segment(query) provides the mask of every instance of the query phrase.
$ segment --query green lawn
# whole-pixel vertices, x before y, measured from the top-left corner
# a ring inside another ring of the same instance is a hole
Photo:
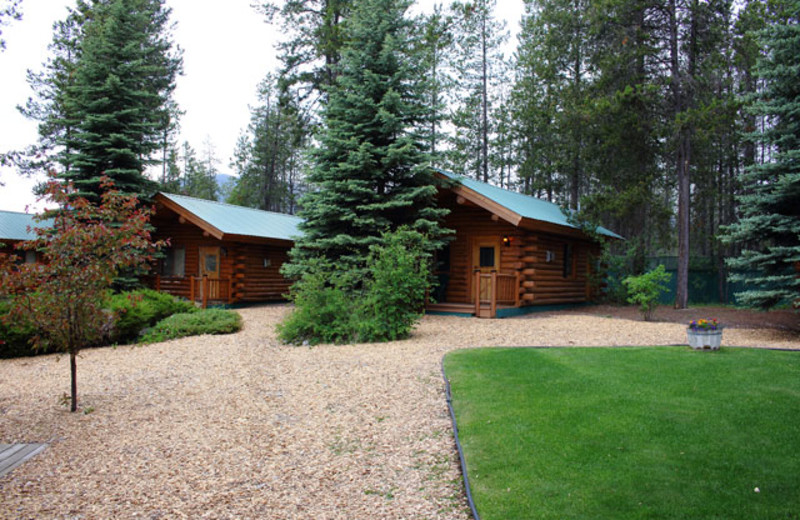
[[[718,352],[694,352],[685,347],[633,349],[483,349],[452,352],[445,358],[445,371],[452,384],[453,402],[475,502],[482,520],[539,518],[544,519],[800,519],[800,353],[726,348]]]

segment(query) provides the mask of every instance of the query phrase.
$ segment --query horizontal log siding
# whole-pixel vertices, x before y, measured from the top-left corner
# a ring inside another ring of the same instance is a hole
[[[450,276],[446,294],[446,303],[470,303],[472,299],[470,293],[473,285],[472,244],[473,237],[495,237],[500,245],[500,255],[498,272],[514,274],[520,266],[521,251],[520,242],[522,236],[519,229],[502,220],[492,220],[490,213],[478,207],[457,204],[454,197],[444,197],[443,203],[449,203],[451,211],[445,220],[446,227],[456,231],[455,239],[450,246]],[[500,242],[504,235],[511,237],[511,247],[504,247]]]
[[[185,247],[185,281],[172,280],[169,293],[188,298],[190,295],[190,276],[199,276],[199,247],[217,247],[225,249],[225,254],[220,253],[220,278],[233,278],[234,301],[252,302],[281,300],[288,290],[290,284],[279,272],[281,266],[287,259],[288,247],[227,241],[204,236],[202,230],[190,222],[180,223],[177,215],[170,211],[162,208],[161,212],[153,217],[152,223],[155,228],[154,237],[159,240],[169,238],[171,247]],[[264,267],[264,259],[269,259],[270,263],[269,267]]]
[[[589,301],[592,297],[589,280],[590,268],[590,254],[599,254],[599,246],[587,241],[518,228],[501,219],[493,220],[490,212],[470,204],[457,204],[455,195],[443,191],[439,196],[439,203],[451,210],[445,221],[447,227],[456,231],[455,240],[451,243],[450,276],[446,294],[446,301],[452,303],[470,303],[472,284],[472,237],[495,236],[499,242],[504,235],[512,238],[511,247],[500,247],[500,264],[498,272],[509,273],[520,272],[520,301],[521,306],[578,303]],[[572,274],[566,279],[563,275],[564,244],[571,244],[574,259]],[[551,251],[555,256],[550,263],[546,261],[547,251]]]
[[[587,302],[591,296],[589,285],[589,255],[598,248],[589,242],[551,235],[526,232],[523,276],[523,305],[545,305]],[[564,247],[567,243],[572,246],[572,274],[564,278]],[[548,250],[552,253],[551,261],[547,262]]]
[[[288,259],[288,249],[275,246],[239,243],[236,250],[235,261],[235,296],[238,301],[253,302],[282,300],[289,290],[291,283],[280,274],[280,268]],[[269,259],[269,266],[264,266],[264,259]]]

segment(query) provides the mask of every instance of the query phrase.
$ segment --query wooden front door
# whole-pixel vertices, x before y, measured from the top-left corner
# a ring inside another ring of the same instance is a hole
[[[207,284],[201,284],[201,298],[202,296],[202,287],[208,286],[208,299],[215,299],[219,298],[220,257],[220,247],[199,247],[199,270],[200,278],[207,277],[214,281]]]
[[[474,280],[475,276],[475,271],[479,271],[483,274],[489,274],[493,271],[499,271],[499,253],[500,249],[499,244],[499,239],[485,237],[483,238],[476,238],[472,243],[472,260],[471,279]],[[481,277],[480,286],[480,300],[490,300],[491,283],[490,279]],[[475,303],[475,290],[474,281],[470,291],[470,302]]]

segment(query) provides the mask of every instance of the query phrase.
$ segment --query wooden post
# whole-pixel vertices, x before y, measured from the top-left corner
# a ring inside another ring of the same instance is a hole
[[[521,279],[520,272],[516,270],[515,279],[515,307],[520,307],[520,292],[522,288],[520,283]]]
[[[497,302],[497,272],[493,270],[491,273],[490,283],[491,281],[490,294],[490,318],[496,318]]]
[[[207,308],[208,300],[208,294],[209,284],[208,277],[204,275],[202,279],[202,308],[205,309]]]
[[[233,277],[232,277],[228,279],[228,292],[229,290],[228,297],[228,303],[231,304],[234,302],[233,283]]]
[[[161,278],[159,274],[157,274],[155,278],[155,290],[158,292],[162,291],[161,290]]]
[[[195,277],[191,275],[190,280],[190,299],[194,305],[196,293],[195,292]]]
[[[480,301],[480,294],[481,274],[480,270],[475,270],[475,316],[480,318],[480,310],[481,306]]]

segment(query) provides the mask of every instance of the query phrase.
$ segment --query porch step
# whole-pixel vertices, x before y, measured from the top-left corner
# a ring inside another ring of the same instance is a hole
[[[474,304],[446,303],[427,304],[426,311],[449,313],[455,313],[473,315],[475,308]]]

